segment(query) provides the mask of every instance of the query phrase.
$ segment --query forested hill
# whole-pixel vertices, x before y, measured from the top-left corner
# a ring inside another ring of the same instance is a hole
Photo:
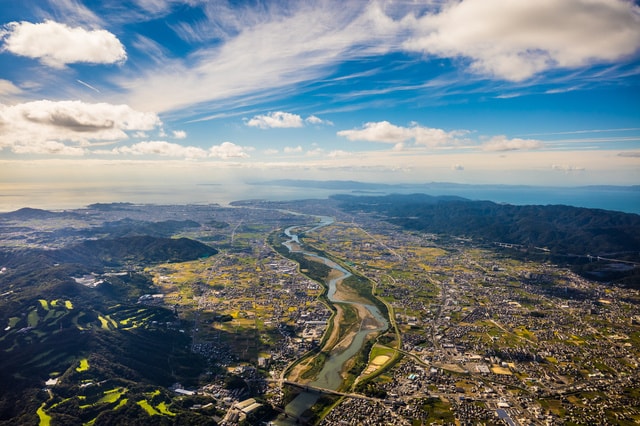
[[[192,260],[217,254],[217,250],[200,242],[186,238],[159,238],[148,236],[134,236],[111,239],[87,240],[73,247],[59,251],[59,256],[68,258],[67,260],[72,261],[85,254],[98,259],[102,262],[108,264],[114,263],[117,265],[123,262],[143,262],[147,263],[168,262],[178,262]]]
[[[504,242],[548,249],[553,253],[592,255],[607,255],[615,253],[640,251],[640,215],[595,209],[580,208],[561,205],[536,205],[520,206],[448,197],[434,197],[422,194],[361,197],[345,195],[337,195],[332,198],[340,201],[341,208],[347,211],[363,211],[377,214],[382,219],[406,228],[431,233],[465,236],[490,242]]]
[[[83,265],[88,268],[119,267],[128,264],[149,264],[165,262],[179,262],[188,261],[217,254],[218,250],[202,243],[188,238],[158,238],[150,236],[133,236],[121,238],[89,240],[68,247],[55,250],[32,249],[28,250],[0,251],[0,261],[4,266],[22,269],[49,266],[57,263]]]

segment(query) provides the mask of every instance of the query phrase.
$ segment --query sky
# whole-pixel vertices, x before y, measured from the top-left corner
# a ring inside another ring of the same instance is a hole
[[[439,182],[573,186],[601,184],[640,185],[640,6],[636,0],[457,0],[338,1],[72,0],[0,0],[0,189],[25,185],[207,184],[276,179],[352,180],[385,183]]]

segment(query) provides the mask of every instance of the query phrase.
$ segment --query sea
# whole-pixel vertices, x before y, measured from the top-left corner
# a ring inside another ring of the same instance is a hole
[[[640,214],[640,186],[546,187],[498,185],[414,184],[375,187],[370,185],[363,191],[361,187],[325,188],[320,181],[317,186],[298,186],[263,183],[208,183],[171,185],[103,184],[96,183],[41,184],[24,183],[0,184],[0,212],[8,212],[27,207],[58,211],[82,208],[95,203],[129,202],[137,204],[175,205],[190,204],[205,205],[209,204],[228,205],[234,201],[251,200],[287,201],[305,199],[325,199],[334,194],[347,194],[359,196],[375,196],[397,193],[409,194],[422,193],[435,196],[450,195],[462,197],[472,200],[483,200],[516,205],[565,205]]]

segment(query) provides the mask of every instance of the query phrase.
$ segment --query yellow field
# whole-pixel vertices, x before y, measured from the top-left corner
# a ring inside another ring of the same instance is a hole
[[[88,370],[89,368],[89,364],[87,359],[85,358],[80,360],[80,363],[78,367],[76,367],[76,371],[79,372],[83,372]]]
[[[137,404],[147,412],[150,416],[159,415],[160,415],[160,411],[159,413],[154,407],[149,404],[147,400],[142,400],[137,402]]]
[[[51,416],[48,415],[44,410],[45,403],[44,403],[37,409],[37,414],[39,418],[39,426],[49,426],[51,421]]]

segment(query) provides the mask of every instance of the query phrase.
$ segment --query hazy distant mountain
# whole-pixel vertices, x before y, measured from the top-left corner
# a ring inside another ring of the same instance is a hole
[[[392,185],[373,183],[369,183],[354,181],[333,180],[327,181],[306,180],[284,179],[279,180],[259,181],[250,183],[253,185],[269,185],[290,187],[315,188],[327,189],[346,190],[366,190],[387,189],[391,189],[400,185]]]
[[[64,217],[76,217],[79,215],[77,213],[69,212],[53,212],[46,210],[30,208],[22,208],[12,212],[0,213],[0,219],[11,220],[25,220],[44,219],[48,219]]]
[[[419,195],[396,195],[372,197],[341,195],[331,197],[340,201],[340,207],[347,211],[360,211],[374,213],[382,219],[409,229],[432,233],[470,237],[487,243],[498,242],[520,245],[525,249],[544,248],[549,255],[566,261],[588,263],[588,255],[607,257],[640,262],[640,215],[596,209],[580,208],[560,205],[540,206],[519,206],[489,202],[426,196]]]
[[[268,185],[292,187],[329,189],[344,190],[380,190],[419,189],[425,190],[434,189],[440,190],[447,189],[474,189],[483,190],[492,189],[496,190],[503,189],[519,190],[536,189],[561,190],[561,189],[584,190],[606,190],[613,191],[618,190],[640,192],[640,185],[628,186],[602,185],[596,185],[569,187],[547,187],[524,185],[492,184],[464,184],[448,182],[402,183],[392,184],[363,182],[348,180],[330,180],[326,181],[312,180],[281,179],[275,180],[251,182],[252,185]]]

